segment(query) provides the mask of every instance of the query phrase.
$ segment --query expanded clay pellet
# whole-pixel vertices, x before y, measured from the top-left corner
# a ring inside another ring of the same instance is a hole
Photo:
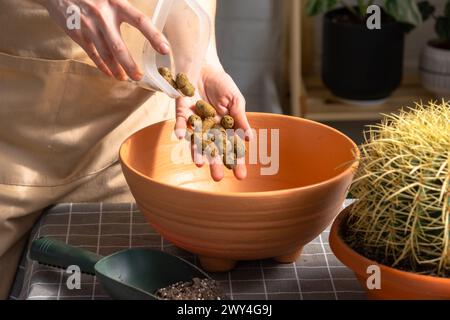
[[[246,151],[246,149],[244,141],[236,134],[233,136],[234,144],[234,152],[237,158],[240,158],[245,157]]]
[[[227,168],[231,170],[236,166],[236,155],[232,152],[227,152],[223,154],[223,163],[225,166]]]
[[[215,119],[217,114],[215,108],[210,104],[202,100],[196,102],[195,110],[196,114],[191,115],[188,120],[189,128],[193,133],[191,137],[193,142],[201,143],[203,153],[207,152],[212,157],[219,155],[221,156],[224,164],[228,169],[233,169],[236,165],[239,158],[245,157],[246,151],[246,147],[244,141],[236,134],[228,135],[227,130],[234,128],[234,118],[228,115],[223,117],[218,124]],[[201,134],[199,131],[199,126],[201,122]]]
[[[195,87],[192,85],[190,84],[178,90],[185,96],[189,97],[193,97],[195,94]]]
[[[225,115],[221,120],[221,124],[224,129],[233,129],[234,127],[234,118],[228,115]]]
[[[194,96],[195,92],[195,88],[189,80],[186,74],[182,73],[178,73],[175,80],[178,90],[186,96],[190,97]]]
[[[197,114],[203,119],[210,118],[214,118],[216,115],[217,114],[215,108],[207,102],[203,100],[199,100],[196,104],[196,108],[195,109]]]
[[[177,74],[175,80],[169,68],[165,67],[160,67],[159,66],[158,71],[163,78],[174,88],[179,91],[185,96],[191,97],[195,95],[195,88],[189,80],[186,74],[182,73]]]
[[[178,73],[176,77],[176,82],[179,89],[180,87],[180,89],[190,84],[191,84],[186,74],[182,73]]]
[[[221,155],[223,163],[228,169],[233,169],[237,163],[237,159],[245,157],[246,151],[245,143],[237,134],[229,135],[227,133],[227,129],[224,128],[221,120],[218,124],[215,119],[216,118],[210,117],[205,118],[201,123],[201,134],[199,131],[200,120],[205,115],[212,115],[213,113],[209,108],[213,108],[212,106],[204,101],[197,101],[196,112],[202,113],[200,116],[195,114],[189,117],[188,122],[193,133],[191,137],[193,142],[201,143],[203,153],[206,153],[213,157]],[[229,118],[226,123],[231,123]]]
[[[188,118],[188,122],[190,126],[194,129],[201,125],[202,124],[202,120],[198,115],[194,114]]]
[[[220,123],[216,123],[215,117],[217,116],[215,108],[210,104],[203,100],[197,100],[195,107],[196,114],[192,114],[187,121],[189,126],[186,131],[186,139],[191,139],[191,143],[201,143],[201,148],[203,153],[207,152],[212,157],[221,155],[225,166],[229,169],[233,169],[236,165],[237,159],[245,156],[246,152],[245,143],[238,135],[228,136],[226,130],[234,128],[235,122],[233,116],[226,115],[221,118]],[[185,73],[178,73],[175,80],[169,68],[161,66],[158,70],[162,77],[176,89],[180,91],[183,95],[191,97],[195,95],[195,89]]]
[[[215,145],[212,141],[208,140],[203,140],[202,143],[202,151],[213,158],[216,157],[217,153],[217,150]]]
[[[215,124],[208,132],[207,138],[214,142],[217,148],[219,154],[223,154],[226,147],[226,141],[227,137],[226,130],[219,124]]]
[[[177,89],[177,85],[170,70],[166,67],[160,67],[159,66],[158,71],[163,78],[173,87],[176,89]]]
[[[205,133],[209,131],[210,129],[214,127],[216,123],[214,118],[210,117],[204,119],[202,123],[202,129],[203,133]]]
[[[172,74],[169,68],[165,67],[159,67],[158,69],[158,73],[159,72],[161,76],[165,77],[169,77],[173,78],[172,75]]]

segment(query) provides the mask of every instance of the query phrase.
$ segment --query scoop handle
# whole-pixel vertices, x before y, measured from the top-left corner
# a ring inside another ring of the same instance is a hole
[[[40,263],[65,269],[72,265],[78,266],[82,272],[95,275],[95,265],[102,257],[92,252],[71,246],[61,241],[46,237],[40,237],[32,242],[29,254],[30,258]]]

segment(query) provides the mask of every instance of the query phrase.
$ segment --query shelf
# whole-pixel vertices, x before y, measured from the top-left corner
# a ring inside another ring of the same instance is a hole
[[[306,106],[303,116],[308,119],[325,122],[326,121],[376,121],[381,119],[383,114],[395,113],[399,111],[401,107],[413,107],[415,101],[419,102],[421,101],[426,102],[436,98],[421,86],[419,79],[415,76],[406,76],[400,88],[395,91],[383,104],[369,106],[357,105],[352,105],[341,101],[335,97],[326,89],[318,76],[304,78],[306,91],[303,100]]]

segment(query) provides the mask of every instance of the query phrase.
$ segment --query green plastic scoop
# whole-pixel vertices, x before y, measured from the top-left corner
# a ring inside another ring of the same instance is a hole
[[[74,247],[60,241],[46,237],[42,237],[32,242],[30,250],[30,258],[43,264],[65,269],[72,265],[77,265],[83,273],[96,275],[105,291],[114,299],[141,299],[149,300],[158,298],[153,293],[159,289],[181,281],[192,281],[194,277],[211,279],[210,276],[194,265],[176,256],[156,250],[141,248],[128,249],[103,257],[89,251]]]

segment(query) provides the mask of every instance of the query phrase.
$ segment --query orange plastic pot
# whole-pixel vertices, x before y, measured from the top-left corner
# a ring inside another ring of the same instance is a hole
[[[278,169],[267,175],[260,170],[271,166],[260,161],[252,164],[248,157],[252,152],[249,144],[247,158],[248,178],[242,181],[237,180],[227,169],[224,179],[218,183],[212,180],[208,166],[199,168],[191,161],[189,141],[181,143],[173,135],[174,121],[167,121],[155,124],[134,134],[122,144],[120,151],[120,158],[124,174],[140,210],[152,227],[174,244],[190,252],[198,254],[202,267],[209,271],[226,271],[232,269],[237,261],[267,258],[274,258],[281,262],[291,263],[298,258],[304,245],[319,235],[331,222],[341,209],[356,168],[357,147],[349,138],[334,129],[318,123],[294,117],[260,113],[249,113],[248,117],[252,128],[256,129],[257,150],[262,150],[261,129],[267,129],[269,157],[273,145],[278,141],[279,153]],[[278,139],[270,134],[278,132]]]
[[[380,264],[359,254],[346,244],[340,236],[345,227],[345,222],[351,207],[348,207],[339,214],[332,226],[329,239],[331,249],[339,260],[354,271],[363,288],[366,288],[367,295],[371,299],[396,300],[450,300],[450,279],[421,275],[403,271]],[[379,267],[380,285],[380,289],[368,289],[367,280],[372,281],[368,278],[374,273],[371,269],[368,273],[368,268],[375,265]]]

